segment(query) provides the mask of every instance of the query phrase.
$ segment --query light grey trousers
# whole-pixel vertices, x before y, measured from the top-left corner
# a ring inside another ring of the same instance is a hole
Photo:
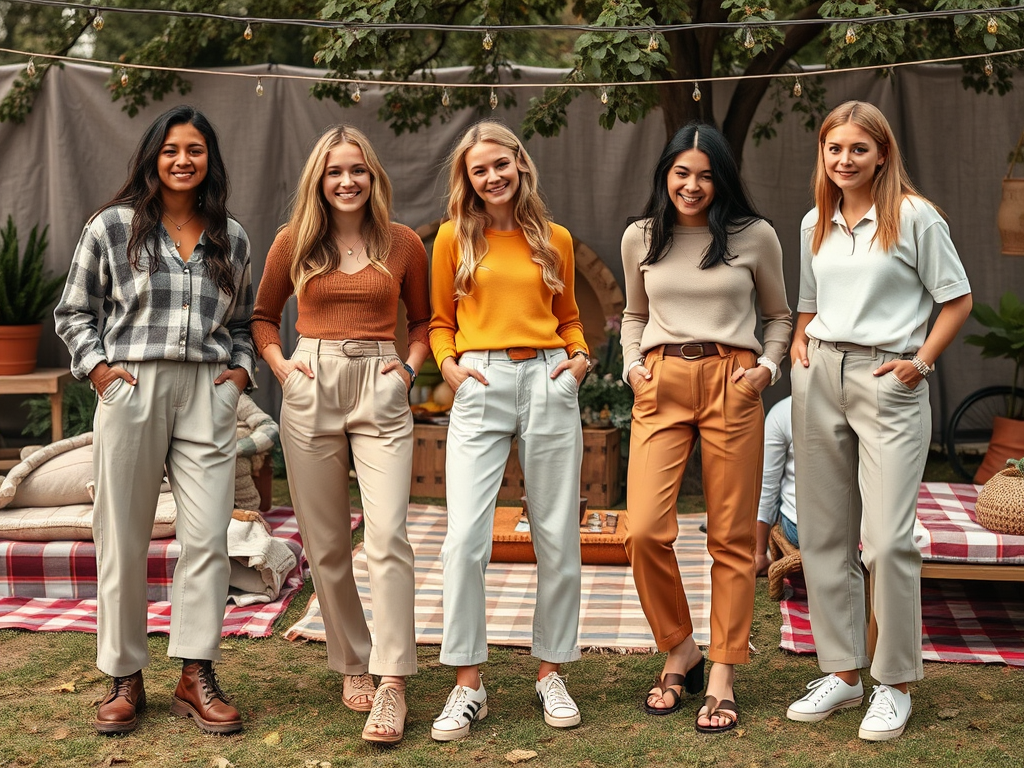
[[[581,657],[577,642],[581,584],[579,505],[582,437],[575,378],[566,369],[553,381],[549,375],[567,355],[561,350],[538,350],[538,358],[514,361],[503,351],[472,351],[462,354],[458,364],[482,371],[489,385],[468,377],[456,392],[448,433],[446,452],[446,489],[448,508],[448,529],[442,549],[444,626],[440,662],[450,666],[472,666],[487,660],[485,571],[490,558],[496,500],[513,436],[517,439],[530,513],[531,534],[537,561],[537,593],[533,625],[532,654],[545,662],[562,663]]]
[[[107,387],[94,417],[94,467],[96,482],[93,526],[97,549],[98,585],[97,610],[97,667],[111,676],[127,676],[148,665],[147,620],[147,559],[157,500],[165,466],[176,504],[176,536],[181,548],[172,583],[169,657],[218,660],[230,571],[227,549],[227,529],[233,509],[238,388],[229,381],[214,386],[214,379],[227,367],[222,363],[191,363],[171,361],[148,361],[121,364],[138,379],[135,387],[118,378]]]
[[[414,618],[414,555],[407,536],[407,518],[412,468],[413,426],[405,380],[397,369],[382,375],[381,368],[396,357],[394,343],[301,339],[291,358],[306,363],[315,375],[311,380],[300,371],[293,371],[284,382],[280,434],[288,472],[289,487],[324,621],[329,667],[344,674],[410,675],[417,671]],[[352,545],[349,488],[349,452],[351,448],[363,506],[365,530],[364,540],[374,623],[374,638],[370,637],[352,570]]]
[[[793,370],[793,423],[799,539],[808,594],[811,624],[820,668],[827,673],[871,667],[872,677],[889,686],[923,678],[920,582],[921,556],[913,538],[917,500],[931,434],[931,414],[926,381],[911,390],[890,372],[876,378],[871,372],[900,355],[850,344],[811,340],[808,347],[809,369],[798,365]],[[872,578],[871,605],[879,629],[873,661],[867,651],[865,588],[861,561]]]

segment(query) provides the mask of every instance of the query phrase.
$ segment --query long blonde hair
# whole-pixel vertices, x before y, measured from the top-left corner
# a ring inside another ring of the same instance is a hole
[[[392,197],[391,183],[367,136],[351,125],[332,126],[317,140],[304,165],[295,193],[291,215],[287,224],[292,244],[291,280],[298,295],[314,277],[333,272],[340,267],[341,255],[330,229],[331,217],[330,208],[322,193],[322,180],[329,152],[344,142],[356,145],[361,151],[371,176],[370,196],[365,209],[362,233],[371,266],[389,275],[385,263],[392,244],[390,220]]]
[[[564,284],[560,277],[561,255],[551,244],[550,216],[539,192],[537,169],[521,141],[508,127],[495,121],[485,120],[472,125],[465,133],[448,158],[449,177],[447,214],[453,223],[461,258],[454,280],[456,298],[469,295],[475,282],[475,272],[489,248],[484,231],[489,222],[483,202],[472,187],[465,158],[468,151],[479,142],[487,141],[500,145],[513,153],[520,182],[514,202],[514,219],[525,235],[532,253],[532,260],[540,266],[544,283],[555,295],[562,292]]]
[[[877,217],[877,229],[873,238],[885,252],[897,242],[900,232],[900,208],[905,197],[912,196],[920,198],[939,209],[921,195],[913,184],[905,167],[893,131],[881,111],[873,104],[857,101],[847,101],[831,111],[825,119],[819,131],[817,161],[812,186],[818,217],[812,240],[812,252],[817,253],[827,233],[834,211],[842,196],[840,188],[829,178],[825,169],[824,148],[828,133],[839,126],[851,123],[865,131],[874,141],[885,160],[876,170],[871,188],[871,194]]]

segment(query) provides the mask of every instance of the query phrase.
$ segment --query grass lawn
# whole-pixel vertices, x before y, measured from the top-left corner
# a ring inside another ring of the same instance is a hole
[[[516,749],[537,752],[528,766],[748,766],[752,768],[819,766],[1024,767],[1024,671],[993,665],[926,664],[926,679],[913,687],[914,711],[906,735],[893,742],[872,745],[856,738],[861,710],[846,711],[814,726],[786,720],[785,707],[818,672],[813,657],[794,656],[779,650],[779,605],[767,597],[767,580],[758,580],[752,641],[758,651],[738,673],[736,692],[741,711],[741,726],[726,736],[701,736],[691,727],[699,697],[689,697],[680,713],[660,719],[642,714],[640,698],[661,668],[661,656],[644,654],[586,653],[581,661],[566,666],[570,690],[582,707],[583,725],[563,732],[544,725],[533,691],[534,660],[524,651],[494,647],[484,671],[491,714],[463,741],[440,745],[429,740],[429,727],[455,680],[452,670],[439,666],[435,645],[420,648],[420,673],[409,681],[410,712],[405,741],[395,747],[372,747],[358,738],[365,718],[341,706],[341,676],[327,670],[324,645],[288,643],[280,635],[301,615],[312,588],[307,583],[269,639],[226,639],[218,675],[244,714],[245,730],[228,738],[201,734],[192,724],[168,714],[179,666],[166,657],[167,639],[162,635],[149,638],[153,661],[146,671],[148,707],[135,734],[123,737],[99,737],[92,728],[93,706],[105,693],[109,682],[94,666],[95,637],[85,634],[0,631],[0,766],[244,766],[314,768],[349,766],[465,766],[510,764],[505,755]],[[933,462],[928,479],[942,479],[943,468]],[[686,510],[700,509],[699,499],[684,499]],[[279,502],[287,498],[280,480],[274,486]]]

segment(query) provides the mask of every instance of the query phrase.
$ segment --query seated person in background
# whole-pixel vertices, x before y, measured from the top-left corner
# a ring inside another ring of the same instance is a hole
[[[764,461],[762,486],[757,518],[755,566],[757,575],[766,575],[771,559],[768,553],[768,542],[770,530],[776,522],[780,522],[784,535],[794,546],[798,546],[797,523],[795,501],[795,478],[791,407],[793,397],[787,397],[771,408],[765,420],[764,443]]]

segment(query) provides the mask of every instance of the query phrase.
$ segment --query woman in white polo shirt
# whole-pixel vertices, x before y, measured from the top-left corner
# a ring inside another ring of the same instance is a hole
[[[821,126],[814,183],[815,207],[802,221],[801,280],[797,322],[791,352],[793,367],[793,415],[799,538],[819,665],[826,676],[809,683],[807,693],[788,708],[788,718],[813,723],[843,708],[860,706],[864,695],[859,669],[869,665],[877,682],[859,731],[860,738],[876,742],[900,736],[912,711],[907,683],[924,677],[921,652],[920,555],[913,540],[917,496],[930,440],[931,420],[927,379],[938,357],[956,335],[972,309],[969,283],[941,213],[915,190],[904,167],[892,130],[875,106],[851,100],[833,110]],[[868,654],[862,561],[872,576],[872,609],[879,627],[873,659]],[[942,307],[930,332],[927,327],[934,301]]]

